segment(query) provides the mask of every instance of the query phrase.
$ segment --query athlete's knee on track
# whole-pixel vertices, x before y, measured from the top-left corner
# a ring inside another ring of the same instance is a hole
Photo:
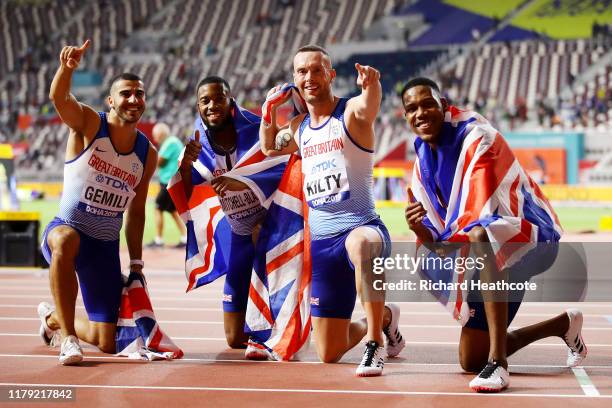
[[[113,331],[102,331],[98,336],[98,343],[97,345],[100,350],[105,353],[112,354],[116,353],[116,349],[115,332]]]
[[[244,332],[242,331],[230,329],[226,329],[225,333],[228,346],[233,349],[242,349],[246,348],[246,343],[248,340],[248,338]]]
[[[344,353],[334,347],[330,347],[326,345],[322,345],[317,347],[317,353],[319,358],[321,362],[326,363],[335,363],[339,361]]]
[[[98,347],[102,352],[110,354],[115,354],[116,352],[116,343],[114,338],[110,339],[99,339],[98,343]]]
[[[90,322],[89,327],[89,332],[90,338],[94,339],[95,343],[94,343],[101,351],[105,353],[112,354],[116,353],[116,343],[115,339],[116,329],[116,325],[109,323],[104,323]]]
[[[482,368],[486,365],[486,356],[484,357],[478,353],[474,353],[464,349],[460,348],[459,353],[459,360],[461,368],[465,371],[472,373],[476,372],[480,372]]]

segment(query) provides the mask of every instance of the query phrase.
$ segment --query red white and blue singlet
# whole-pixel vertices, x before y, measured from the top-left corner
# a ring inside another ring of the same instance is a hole
[[[304,176],[303,192],[309,207],[309,223],[312,239],[322,239],[348,231],[378,218],[374,207],[372,170],[373,166],[374,152],[357,144],[350,135],[344,121],[344,113],[348,99],[342,97],[328,120],[322,125],[316,128],[311,127],[309,114],[305,117],[299,128],[299,146],[302,159],[302,172]]]
[[[74,228],[93,238],[105,241],[117,240],[122,226],[123,214],[136,194],[135,190],[142,178],[150,143],[144,134],[138,131],[134,147],[131,152],[123,154],[116,151],[110,137],[106,113],[100,111],[100,127],[92,143],[75,158],[65,163],[63,191],[58,217]]]

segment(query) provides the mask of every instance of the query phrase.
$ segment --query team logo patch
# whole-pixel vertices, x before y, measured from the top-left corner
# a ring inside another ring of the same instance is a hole
[[[340,126],[335,123],[334,122],[331,126],[331,133],[333,137],[337,137],[340,136],[341,132]]]
[[[232,302],[232,295],[230,294],[223,294],[223,296],[222,301],[225,302]]]
[[[140,167],[139,163],[133,162],[131,165],[131,167],[133,172],[137,172],[138,171]]]
[[[311,297],[310,302],[311,305],[319,306],[319,298]]]

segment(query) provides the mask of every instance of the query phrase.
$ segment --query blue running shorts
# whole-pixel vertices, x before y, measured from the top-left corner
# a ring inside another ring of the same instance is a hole
[[[102,241],[91,237],[71,227],[79,233],[80,239],[79,251],[75,261],[75,266],[84,304],[89,320],[93,322],[117,323],[122,291],[124,285],[121,273],[119,250],[119,240],[111,241]],[[47,226],[44,232],[41,246],[43,255],[50,265],[53,257],[47,241],[48,235],[55,227],[68,224],[56,216]]]
[[[345,242],[351,231],[346,232],[329,238],[311,241],[312,267],[312,282],[311,307],[312,316],[317,317],[350,319],[355,305],[356,295],[355,269],[345,248]],[[386,257],[390,255],[391,249],[391,242],[388,230],[379,218],[378,218],[363,225],[375,230],[381,235],[383,246],[381,256]]]

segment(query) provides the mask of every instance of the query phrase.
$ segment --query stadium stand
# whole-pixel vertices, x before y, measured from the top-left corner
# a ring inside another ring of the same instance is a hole
[[[92,105],[101,109],[109,78],[121,71],[131,71],[144,78],[148,93],[147,122],[167,121],[178,136],[189,134],[195,113],[192,89],[203,74],[220,74],[228,79],[240,104],[257,111],[269,86],[289,80],[293,50],[308,42],[334,48],[350,43],[355,49],[368,41],[393,42],[395,51],[365,49],[335,61],[338,74],[336,87],[348,95],[354,92],[354,61],[380,68],[385,95],[381,117],[377,124],[379,160],[410,139],[395,92],[409,76],[425,74],[439,80],[451,101],[480,111],[502,129],[550,128],[610,130],[612,117],[610,10],[601,8],[600,1],[590,2],[589,8],[575,9],[577,2],[544,0],[496,2],[369,0],[353,2],[341,0],[246,0],[226,2],[207,0],[102,0],[89,2],[49,0],[13,0],[0,2],[1,39],[0,54],[0,142],[8,141],[23,147],[17,159],[19,175],[33,178],[62,176],[53,172],[60,160],[66,133],[47,100],[49,84],[57,63],[56,54],[63,44],[93,39],[83,70],[75,81],[75,93]],[[546,37],[547,27],[572,13],[581,18],[572,38],[557,40]]]

